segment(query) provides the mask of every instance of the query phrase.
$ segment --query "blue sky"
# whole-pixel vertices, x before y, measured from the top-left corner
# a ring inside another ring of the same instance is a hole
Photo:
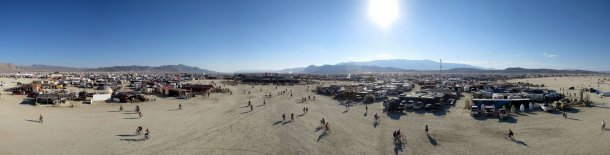
[[[610,1],[604,0],[400,0],[398,18],[387,27],[376,24],[368,15],[369,0],[202,0],[198,1],[176,0],[78,0],[72,1],[0,0],[0,61],[18,64],[41,64],[84,67],[92,67],[122,65],[146,65],[185,64],[213,70],[229,72],[244,69],[270,70],[313,65],[333,64],[341,62],[386,59],[428,59],[464,63],[491,68],[515,67],[569,69],[610,70],[610,8]]]

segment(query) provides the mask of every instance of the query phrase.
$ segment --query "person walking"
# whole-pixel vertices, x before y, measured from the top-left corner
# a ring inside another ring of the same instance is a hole
[[[294,113],[291,113],[291,121],[295,120],[294,119]]]
[[[285,122],[285,117],[286,119],[285,113],[283,113],[282,116],[283,121]]]
[[[148,139],[151,137],[149,136],[150,132],[148,128],[147,128],[144,135],[144,139]]]
[[[121,106],[120,105],[119,111],[123,111],[123,107]]]
[[[425,134],[428,135],[429,133],[429,126],[427,122],[425,125]]]
[[[43,117],[40,113],[39,118],[39,123],[43,123]]]
[[[565,110],[562,114],[563,118],[566,119],[568,118],[566,113]]]
[[[181,110],[182,110],[182,105],[180,103],[178,109]]]
[[[606,125],[605,121],[603,120],[602,119],[602,124],[601,129],[604,130]]]
[[[142,112],[140,111],[138,112],[139,118],[142,118],[143,116]]]
[[[253,111],[253,106],[251,104],[250,107],[251,111]]]
[[[368,105],[365,105],[365,113],[368,113]]]

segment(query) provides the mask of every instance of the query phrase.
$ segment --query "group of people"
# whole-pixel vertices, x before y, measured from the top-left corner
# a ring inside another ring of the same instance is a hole
[[[143,127],[142,126],[138,126],[136,129],[135,135],[140,135],[142,132]],[[144,139],[149,139],[150,137],[150,132],[148,128],[147,128],[144,133]]]
[[[284,113],[283,112],[282,117],[283,121],[286,122],[286,114]],[[294,113],[291,113],[291,121],[294,121]]]
[[[400,129],[397,130],[396,129],[393,133],[394,141],[396,143],[402,143],[403,138],[404,140],[403,136],[404,137],[401,133]]]
[[[308,100],[312,100],[312,97],[314,101],[315,99],[315,95],[312,96],[314,97],[310,96],[306,97],[308,98],[304,97],[303,97],[301,101],[304,102]],[[291,96],[292,98],[292,93]]]
[[[321,121],[320,121],[322,126],[324,127],[325,131],[330,131],[329,122],[328,122],[323,118],[322,117]]]
[[[307,114],[308,112],[308,107],[304,107],[303,110],[303,114]]]

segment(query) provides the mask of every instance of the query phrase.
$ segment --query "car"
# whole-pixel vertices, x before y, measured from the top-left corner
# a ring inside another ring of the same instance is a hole
[[[500,119],[504,119],[504,118],[508,117],[508,113],[507,113],[506,109],[502,109],[498,110],[498,118]]]
[[[480,111],[478,107],[473,105],[472,107],[471,105],[471,108],[470,113],[472,117],[477,117],[475,116],[479,115]]]

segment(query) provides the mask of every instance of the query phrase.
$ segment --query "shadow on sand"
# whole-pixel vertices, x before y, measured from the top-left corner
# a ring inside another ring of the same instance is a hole
[[[394,120],[398,120],[401,118],[399,117],[406,116],[406,113],[399,112],[401,113],[393,112],[388,112],[387,115],[389,118]]]
[[[182,109],[169,109],[171,110],[166,110],[169,111],[177,111]]]
[[[567,119],[579,121],[582,121],[580,119],[574,118],[570,118],[568,117]]]
[[[286,121],[281,124],[284,125],[292,122],[292,120],[288,121]]]
[[[571,108],[567,110],[564,112],[572,113],[576,113],[580,112],[580,110],[575,108]]]
[[[505,118],[498,121],[502,122],[500,123],[513,123],[511,124],[517,123],[517,119],[514,117],[510,115]]]
[[[38,120],[27,120],[26,118],[26,121],[38,123],[40,123],[40,121]]]
[[[273,125],[277,125],[282,123],[284,121],[279,120],[281,121],[277,121],[272,124]]]
[[[530,146],[528,145],[524,142],[519,140],[515,140],[515,143],[528,147]]]
[[[430,143],[431,144],[435,146],[438,145],[437,141],[428,134],[426,134],[428,139]]]
[[[253,111],[244,111],[246,112],[242,112],[239,114],[244,114],[252,112]]]
[[[127,137],[138,136],[135,134],[120,134],[115,136],[123,137]]]
[[[135,142],[139,141],[143,141],[147,140],[143,138],[139,138],[137,139],[119,139],[122,141],[128,141]]]
[[[122,118],[125,119],[139,119],[139,117],[131,117],[129,118]]]
[[[323,125],[315,128],[315,132],[317,132],[321,130],[324,126]]]
[[[398,152],[403,152],[403,144],[401,143],[394,143],[395,147],[394,146],[394,151],[395,155],[397,155],[400,153]]]
[[[329,133],[326,131],[325,131],[321,134],[320,134],[317,140],[317,142],[318,142],[325,137],[328,136]]]

